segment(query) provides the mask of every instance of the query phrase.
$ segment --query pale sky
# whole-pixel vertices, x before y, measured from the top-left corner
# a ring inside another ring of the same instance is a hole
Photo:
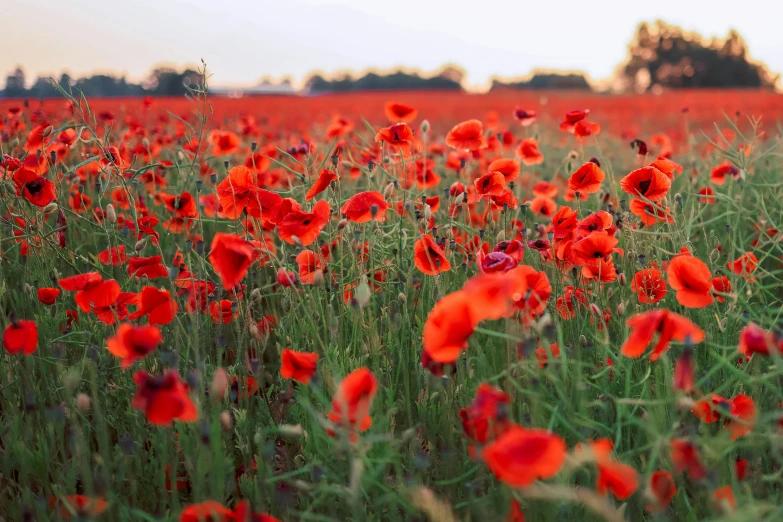
[[[132,80],[142,80],[155,64],[178,65],[197,64],[202,57],[213,74],[212,85],[255,85],[262,76],[290,76],[298,82],[314,69],[330,73],[348,69],[407,67],[431,71],[450,61],[465,68],[469,85],[484,85],[492,75],[515,76],[526,74],[535,68],[580,69],[596,80],[607,78],[626,53],[626,47],[639,21],[661,19],[707,36],[724,36],[730,28],[737,29],[747,42],[752,56],[767,63],[774,72],[783,72],[783,38],[780,25],[783,14],[783,2],[772,0],[656,0],[647,2],[611,0],[329,0],[2,0],[2,52],[0,56],[0,83],[18,63],[26,69],[29,84],[38,74],[59,75],[64,69],[76,76],[97,71],[123,72]]]

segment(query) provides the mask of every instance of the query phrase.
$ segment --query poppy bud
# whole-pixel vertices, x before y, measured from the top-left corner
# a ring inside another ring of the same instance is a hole
[[[331,162],[333,166],[337,166],[338,165],[339,157],[337,154],[333,154],[331,157]]]
[[[136,243],[134,247],[135,252],[140,253],[146,246],[147,245],[149,236],[145,236],[145,237],[138,241]]]
[[[257,147],[257,143],[255,142],[251,142],[250,149],[251,147],[251,151],[255,151]]]
[[[405,305],[407,301],[407,297],[406,294],[401,292],[401,293],[398,294],[398,298],[397,298],[400,303],[401,304]]]
[[[685,349],[676,362],[674,373],[674,389],[687,393],[691,393],[693,390],[693,377],[694,373],[693,356],[692,358],[693,350],[692,345],[686,345]]]
[[[210,396],[214,402],[218,402],[224,398],[228,387],[228,379],[227,372],[221,367],[216,370],[213,376],[210,386]]]
[[[588,341],[585,335],[580,335],[580,342],[581,346],[586,346],[588,345]]]
[[[46,127],[42,133],[42,135],[44,138],[48,137],[52,133],[54,129],[53,126],[50,125]]]
[[[210,176],[210,182],[214,184],[217,182],[217,174],[215,173],[211,173]]]
[[[625,303],[620,303],[617,308],[617,314],[620,316],[624,316],[625,314]]]
[[[371,296],[371,291],[369,286],[366,280],[359,284],[354,294],[354,297],[358,306],[362,308],[368,304],[370,300]]]
[[[370,160],[368,163],[368,170],[371,171],[374,169],[375,163],[373,160]]]
[[[370,213],[373,218],[374,218],[377,216],[379,209],[378,205],[371,205],[370,208]]]
[[[313,283],[316,287],[317,286],[323,285],[324,281],[324,274],[322,270],[316,270],[313,275]]]
[[[58,206],[56,202],[51,202],[43,208],[43,213],[48,215],[54,212],[58,209]]]
[[[607,291],[607,299],[611,299],[613,296],[614,291],[612,287],[609,287]]]
[[[292,425],[288,424],[284,424],[279,427],[279,431],[282,436],[293,439],[303,437],[307,438],[307,434],[302,428],[301,424]]]
[[[147,137],[143,137],[145,138],[142,138],[142,144],[145,149],[149,149],[150,145],[150,143]]]
[[[465,199],[465,194],[464,192],[460,192],[455,199],[455,204],[457,205],[461,205]]]
[[[624,273],[620,273],[618,276],[618,283],[623,286],[626,284],[626,277]]]
[[[501,230],[496,236],[496,242],[499,243],[505,241],[506,234],[505,236],[505,230]]]
[[[683,198],[681,194],[680,193],[676,193],[675,196],[675,200],[678,206],[678,207],[682,208],[683,206]]]
[[[432,213],[430,205],[425,205],[424,208],[424,217],[425,223],[429,223],[430,220],[432,216]]]
[[[90,410],[91,404],[91,400],[89,396],[83,393],[79,393],[76,398],[75,404],[77,408],[80,412],[85,413]]]
[[[595,316],[597,317],[601,317],[602,313],[600,307],[599,307],[594,303],[590,303],[589,308],[590,312]]]
[[[383,195],[385,199],[389,199],[392,197],[394,190],[394,185],[393,183],[389,183],[385,188],[383,192]]]
[[[230,414],[226,411],[222,411],[220,415],[220,420],[221,428],[227,432],[231,430],[231,425],[232,423]]]
[[[295,245],[296,245],[301,248],[303,245],[301,240],[298,236],[294,235],[292,235],[291,238]]]
[[[427,134],[430,128],[430,124],[429,121],[425,119],[421,122],[421,126],[420,126],[422,134]]]
[[[338,226],[338,230],[343,230],[349,223],[350,222],[346,219],[344,218],[338,221],[338,223],[337,228]]]
[[[226,170],[227,172],[229,169],[229,162],[230,161],[226,160],[224,162],[224,167]]]

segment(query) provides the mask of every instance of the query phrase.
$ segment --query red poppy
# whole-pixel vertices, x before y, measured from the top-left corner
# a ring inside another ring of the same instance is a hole
[[[240,144],[241,144],[239,136],[233,132],[229,131],[219,131],[218,130],[211,132],[208,139],[212,146],[211,152],[215,156],[232,155],[239,151]]]
[[[60,289],[54,288],[39,288],[37,291],[37,296],[40,302],[45,305],[50,306],[54,304],[56,300],[60,293]]]
[[[184,192],[180,195],[162,194],[161,193],[160,198],[168,210],[176,213],[176,216],[188,218],[196,217],[198,214],[195,200],[189,192]]]
[[[322,275],[326,267],[326,264],[322,257],[310,250],[304,249],[296,257],[296,261],[299,266],[299,279],[302,284],[311,285],[315,283],[316,273],[320,271]]]
[[[393,123],[409,123],[416,119],[418,112],[416,109],[406,104],[391,101],[386,103],[384,108],[387,119]]]
[[[588,121],[583,119],[579,121],[574,125],[573,132],[576,137],[580,140],[586,137],[599,134],[601,130],[600,124],[593,122]]]
[[[505,433],[485,447],[482,453],[483,458],[492,473],[501,481],[513,487],[527,487],[537,480],[551,478],[558,474],[566,459],[566,445],[562,438],[548,431],[540,429],[528,429],[517,426],[512,426]]]
[[[693,349],[690,347],[686,347],[678,358],[674,370],[674,389],[689,394],[693,392],[694,371],[693,354]]]
[[[573,132],[575,124],[585,119],[590,111],[588,110],[573,110],[566,113],[564,120],[560,125],[560,130],[566,132]]]
[[[306,201],[310,201],[317,195],[327,189],[330,184],[338,179],[338,175],[334,172],[327,169],[322,169],[316,181],[308,190],[305,197]]]
[[[187,387],[175,370],[168,370],[164,375],[154,376],[143,371],[135,372],[133,379],[137,386],[136,393],[133,398],[132,403],[133,408],[143,411],[151,424],[161,426],[168,426],[175,420],[186,422],[194,422],[199,418],[195,405],[189,396]]]
[[[331,213],[331,207],[327,201],[322,200],[315,203],[312,212],[307,212],[300,210],[294,210],[290,212],[278,223],[277,228],[280,239],[290,244],[294,243],[294,237],[298,238],[302,246],[308,246],[313,243],[329,221]]]
[[[380,222],[384,221],[386,210],[391,207],[385,200],[382,194],[376,191],[364,191],[356,194],[347,200],[340,210],[341,214],[345,215],[347,219],[356,223],[364,223],[374,219]]]
[[[704,262],[684,251],[672,259],[669,263],[667,270],[668,282],[672,289],[676,291],[676,299],[682,305],[688,308],[702,308],[711,304],[713,300],[711,292],[712,286],[712,276],[708,267]]]
[[[460,150],[465,149],[473,151],[479,150],[487,147],[487,141],[484,135],[483,126],[479,120],[468,120],[457,125],[451,129],[446,138],[446,143],[449,147]]]
[[[646,510],[652,512],[665,511],[669,506],[677,491],[676,485],[670,472],[665,470],[658,470],[651,474],[649,484],[649,495],[653,502],[652,504],[648,504]]]
[[[592,194],[599,191],[602,183],[605,179],[605,174],[596,163],[590,161],[579,167],[568,179],[569,189],[579,193]]]
[[[332,401],[332,409],[328,415],[330,421],[352,431],[366,431],[372,425],[372,419],[369,414],[373,399],[377,391],[377,380],[370,370],[366,368],[359,368],[351,373],[342,380]]]
[[[740,173],[739,169],[728,163],[725,163],[712,169],[710,176],[710,181],[717,185],[723,185],[725,182],[726,176],[732,176],[735,180],[739,178]]]
[[[217,324],[220,323],[229,324],[233,318],[238,317],[239,311],[235,303],[227,299],[224,299],[219,301],[212,301],[210,304],[210,313],[213,323]]]
[[[755,282],[756,279],[751,275],[758,267],[758,260],[753,252],[746,252],[734,261],[730,261],[727,265],[727,268],[736,274],[740,275],[745,278],[749,282]]]
[[[536,119],[536,111],[530,110],[524,110],[518,107],[517,106],[513,112],[514,118],[524,127],[530,126]]]
[[[245,277],[250,266],[257,257],[256,251],[251,243],[234,234],[216,233],[212,242],[209,256],[209,260],[215,271],[220,276],[224,289],[231,289],[241,282]]]
[[[171,323],[178,310],[178,305],[176,301],[172,300],[169,291],[162,290],[149,286],[145,286],[139,294],[139,309],[134,313],[130,315],[130,319],[136,319],[146,315],[150,324],[157,324],[161,325]]]
[[[623,191],[633,196],[641,197],[651,201],[658,201],[664,198],[668,192],[671,186],[671,180],[662,172],[656,168],[648,166],[635,170],[620,180],[620,185]]]
[[[283,379],[292,379],[305,384],[309,383],[316,370],[316,366],[319,356],[317,353],[301,352],[295,352],[287,348],[282,351],[281,359],[282,363],[280,372]]]
[[[573,243],[570,250],[570,255],[568,260],[575,266],[594,265],[600,260],[609,257],[620,240],[604,232],[593,232],[587,236]]]
[[[520,165],[516,160],[508,158],[499,158],[490,163],[487,168],[488,172],[500,172],[504,177],[507,183],[516,180],[520,173]]]
[[[407,124],[403,123],[396,123],[390,126],[379,130],[375,137],[375,142],[379,143],[383,142],[398,149],[402,154],[407,155],[410,153],[414,137],[413,132]]]
[[[17,320],[7,325],[3,333],[3,346],[8,353],[13,354],[22,353],[25,355],[30,355],[36,351],[38,342],[38,330],[35,322],[26,320]]]
[[[120,285],[114,280],[103,281],[102,277],[97,271],[61,279],[58,282],[61,288],[67,291],[75,291],[74,300],[83,312],[89,313],[93,306],[95,309],[108,307],[114,304],[121,292]]]
[[[481,176],[474,181],[476,192],[479,196],[484,197],[496,195],[502,195],[506,189],[506,183],[503,174],[499,172],[490,172]]]
[[[489,273],[506,272],[516,267],[517,265],[517,260],[511,256],[502,252],[493,251],[488,254],[484,254],[483,251],[479,251],[477,258],[477,262],[479,269],[482,273]]]
[[[148,257],[139,257],[133,256],[129,259],[128,266],[128,272],[129,276],[135,276],[141,278],[145,277],[149,279],[164,277],[168,277],[168,269],[161,263],[162,257],[158,255],[154,256]]]
[[[335,116],[330,125],[327,129],[326,138],[331,140],[343,137],[350,133],[354,128],[354,123],[350,120],[346,118],[338,116]]]
[[[596,454],[596,462],[598,470],[598,478],[596,486],[597,492],[602,495],[606,495],[609,491],[619,500],[624,500],[631,496],[638,488],[638,479],[636,470],[630,466],[614,460],[610,455],[612,446],[611,441],[605,439],[608,444],[608,451],[605,452],[593,450]]]
[[[730,436],[731,440],[735,440],[744,436],[751,432],[755,426],[758,415],[756,405],[752,398],[744,394],[740,394],[732,398],[730,403],[729,414],[732,418],[727,421],[730,432]]]
[[[659,157],[653,162],[648,165],[656,168],[665,174],[671,179],[673,179],[675,174],[681,174],[683,171],[683,166],[678,164],[670,159]]]
[[[657,334],[658,340],[653,349],[650,360],[655,361],[668,350],[670,341],[685,342],[696,344],[704,339],[704,331],[685,317],[665,309],[656,309],[638,314],[628,319],[626,323],[631,331],[621,350],[624,355],[634,358],[640,357],[647,349]]]
[[[552,198],[537,196],[530,202],[529,208],[534,214],[546,217],[552,216],[557,211],[557,204]]]
[[[674,218],[669,208],[665,208],[653,203],[634,198],[630,204],[630,209],[631,213],[637,216],[645,226],[651,226],[659,222],[670,223],[674,223]]]
[[[40,207],[44,207],[56,199],[55,185],[51,181],[33,171],[25,169],[20,169],[15,172],[13,179],[17,189],[17,194],[24,197],[27,201],[36,206]]]
[[[755,354],[763,355],[769,358],[774,352],[783,353],[783,337],[777,339],[774,332],[768,332],[757,325],[753,323],[749,323],[740,331],[738,350],[746,357],[750,357]]]
[[[521,141],[516,150],[517,155],[525,165],[529,166],[541,164],[544,160],[544,156],[539,150],[537,140],[533,138],[529,138]]]
[[[699,198],[699,202],[703,204],[707,204],[716,203],[717,199],[714,194],[715,194],[714,190],[710,187],[701,188],[698,192],[701,197]]]
[[[99,517],[108,509],[109,504],[106,500],[100,497],[90,497],[82,495],[69,495],[62,498],[51,497],[50,502],[52,508],[58,507],[58,513],[61,518],[68,520],[72,519],[71,511],[75,512],[77,520]]]
[[[475,397],[471,405],[459,411],[463,432],[472,442],[483,445],[505,433],[512,425],[507,416],[507,410],[511,400],[509,396],[501,390],[483,382],[477,387]],[[469,450],[471,458],[475,458],[475,449],[471,443]]]
[[[282,521],[270,515],[262,513],[258,513],[251,511],[249,500],[243,500],[236,505],[233,514],[234,518],[232,520],[235,522],[282,522]]]
[[[747,476],[749,464],[748,460],[744,459],[740,459],[738,458],[735,462],[734,468],[735,470],[735,475],[738,481],[743,481]]]
[[[467,341],[474,331],[479,322],[474,317],[473,297],[468,293],[461,290],[447,295],[435,304],[429,313],[423,329],[423,334],[424,349],[432,360],[437,363],[449,364],[455,361],[463,350],[467,349]]]
[[[119,326],[115,335],[107,340],[107,346],[110,353],[121,359],[121,367],[124,369],[132,365],[135,361],[144,359],[148,355],[164,340],[159,329],[154,326],[134,326],[125,322]]]
[[[218,502],[212,500],[208,500],[197,504],[193,504],[186,507],[180,515],[179,522],[230,522],[240,522],[240,518],[236,520],[233,512]],[[241,520],[241,522],[245,522],[245,520]]]
[[[545,347],[540,347],[536,348],[535,355],[536,360],[539,368],[543,369],[547,367],[550,360],[550,352],[553,359],[560,356],[561,351],[559,346],[555,342],[549,345],[548,351]]]
[[[685,471],[692,480],[698,480],[706,477],[707,472],[702,463],[696,446],[691,442],[685,439],[671,439],[670,444],[671,458],[674,464],[675,472],[680,473]]]
[[[127,258],[124,245],[120,245],[106,250],[101,251],[98,255],[98,260],[104,264],[118,266],[124,264],[127,260]]]
[[[731,513],[735,511],[737,507],[736,499],[731,486],[726,485],[716,489],[712,495],[712,499],[713,503],[718,510]]]
[[[632,291],[636,292],[639,302],[645,304],[653,304],[658,302],[664,298],[668,292],[667,286],[662,276],[662,272],[656,267],[650,267],[638,271],[631,280],[631,287]]]

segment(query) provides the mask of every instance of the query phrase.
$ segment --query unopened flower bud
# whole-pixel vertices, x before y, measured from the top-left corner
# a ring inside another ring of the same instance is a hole
[[[76,407],[80,412],[85,413],[90,410],[91,404],[91,400],[89,396],[83,393],[79,393],[76,398]]]
[[[384,198],[389,199],[393,195],[394,191],[394,185],[393,183],[389,183],[384,189],[383,194]]]
[[[626,307],[624,302],[622,303],[620,303],[617,308],[617,313],[619,316],[623,316],[625,315]]]
[[[225,397],[228,387],[228,378],[226,370],[221,367],[216,370],[213,376],[210,386],[210,396],[214,402],[219,402]]]
[[[430,124],[429,121],[425,119],[421,123],[420,127],[422,134],[427,134],[430,128]]]
[[[106,207],[106,210],[105,215],[109,222],[113,224],[117,222],[117,218],[115,210],[113,205],[109,203]]]
[[[589,308],[590,311],[593,315],[597,317],[601,317],[602,313],[600,307],[594,303],[590,303]]]
[[[58,210],[58,204],[55,202],[51,202],[43,208],[43,213],[48,215]]]
[[[222,429],[227,432],[231,430],[232,421],[230,414],[226,411],[222,411],[220,415],[220,424]]]
[[[324,284],[324,274],[322,270],[316,270],[313,275],[313,284],[317,286],[320,286]]]
[[[149,236],[145,236],[145,237],[138,241],[136,243],[134,247],[135,252],[140,253],[146,246],[147,245]]]

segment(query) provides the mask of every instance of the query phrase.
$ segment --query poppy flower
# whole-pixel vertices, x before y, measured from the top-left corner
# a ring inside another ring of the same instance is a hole
[[[477,258],[477,262],[479,269],[482,273],[489,273],[506,272],[516,267],[517,265],[517,260],[503,252],[491,252],[485,255],[483,251],[479,251]]]
[[[416,119],[418,112],[416,109],[406,104],[392,101],[386,103],[384,108],[385,114],[388,120],[393,123],[409,123]]]
[[[669,159],[661,157],[658,157],[656,160],[648,165],[656,168],[665,174],[671,179],[673,179],[675,174],[681,174],[683,171],[683,166]]]
[[[36,351],[38,342],[38,330],[35,322],[27,320],[17,320],[7,325],[3,333],[3,346],[8,353],[12,354],[22,353],[25,355],[30,355]]]
[[[50,306],[54,304],[56,300],[60,293],[60,289],[54,288],[39,288],[37,291],[37,296],[40,302],[45,305]]]
[[[576,137],[581,141],[582,139],[592,135],[596,135],[600,133],[601,129],[600,124],[583,119],[574,124],[573,132]]]
[[[585,119],[588,115],[590,111],[588,110],[573,110],[566,113],[564,120],[559,127],[561,131],[568,132],[573,132],[575,124]]]
[[[59,499],[55,497],[50,498],[50,503],[53,508],[57,507],[59,516],[69,521],[72,517],[72,511],[76,513],[76,518],[79,520],[98,517],[104,513],[108,508],[109,504],[106,500],[100,497],[90,497],[83,495],[69,495]]]
[[[633,196],[642,197],[651,201],[658,201],[664,198],[668,192],[671,186],[671,180],[662,172],[656,168],[648,166],[636,170],[623,177],[620,181],[620,185],[623,191]]]
[[[576,266],[589,265],[593,265],[599,260],[609,257],[620,240],[604,232],[594,232],[572,244],[570,251],[569,261]]]
[[[520,142],[516,150],[517,155],[525,165],[529,166],[541,164],[544,160],[544,156],[539,150],[537,140],[533,138],[527,138]]]
[[[172,299],[168,290],[159,290],[155,287],[145,286],[140,293],[138,301],[140,306],[138,310],[129,316],[130,319],[136,319],[146,315],[150,324],[157,324],[161,325],[170,323],[176,314],[178,309],[178,303]]]
[[[738,179],[740,175],[740,170],[727,162],[712,169],[710,175],[710,181],[717,185],[724,185],[727,176],[730,176],[735,179]]]
[[[186,191],[179,195],[165,194],[161,194],[160,198],[168,210],[175,213],[180,217],[189,218],[196,217],[198,214],[195,200],[189,192]]]
[[[332,409],[328,415],[330,421],[352,431],[366,431],[371,426],[372,422],[369,412],[375,395],[377,391],[377,380],[370,370],[363,367],[354,371],[344,378],[339,385],[332,402]]]
[[[534,214],[546,217],[552,216],[557,211],[557,203],[552,198],[537,196],[530,202],[529,208]]]
[[[347,200],[340,210],[341,214],[345,215],[347,219],[356,223],[364,223],[374,219],[380,222],[384,222],[386,210],[391,207],[385,200],[382,194],[376,191],[366,191],[355,194]]]
[[[136,372],[133,377],[137,387],[132,403],[133,408],[144,412],[147,419],[151,424],[161,426],[170,426],[175,419],[184,422],[195,422],[198,418],[198,413],[194,404],[189,395],[187,386],[180,378],[176,370],[168,370],[164,375],[154,376],[142,371]]]
[[[524,255],[524,243],[515,239],[500,241],[493,249],[494,252],[501,252],[511,257],[518,262],[522,262]]]
[[[414,265],[423,273],[429,275],[435,275],[451,270],[451,265],[444,251],[436,242],[431,235],[428,234],[423,236],[414,243]]]
[[[233,512],[218,502],[212,500],[208,500],[197,504],[192,504],[186,507],[181,513],[179,518],[179,522],[233,522],[235,517]],[[241,521],[237,518],[237,522]],[[240,522],[246,522],[243,520]]]
[[[650,267],[638,271],[631,280],[631,290],[637,293],[638,301],[644,304],[653,304],[658,302],[664,298],[668,293],[668,289],[666,283],[663,279],[661,271],[655,267]]]
[[[549,344],[549,350],[543,347],[538,347],[535,352],[535,356],[538,366],[542,369],[546,368],[550,360],[549,355],[551,352],[552,357],[555,358],[559,357],[561,352],[560,347],[555,343]]]
[[[338,116],[335,116],[326,131],[326,138],[330,140],[347,136],[354,128],[354,123],[350,120],[346,118]]]
[[[126,252],[124,244],[101,251],[98,255],[98,259],[102,264],[117,266],[124,264],[127,260]]]
[[[569,189],[579,193],[592,194],[599,191],[602,183],[605,179],[605,174],[596,163],[589,161],[580,167],[570,176],[568,181]]]
[[[453,127],[449,132],[446,138],[446,143],[449,147],[460,150],[465,149],[472,151],[482,149],[487,147],[487,141],[484,135],[483,126],[480,121],[475,119],[463,122]]]
[[[474,181],[474,185],[476,189],[476,193],[482,197],[496,195],[501,195],[506,189],[506,184],[504,176],[499,172],[490,172],[481,176]]]
[[[769,358],[774,352],[783,353],[783,337],[776,340],[776,335],[772,332],[768,332],[754,323],[749,323],[740,331],[739,340],[738,351],[746,357],[750,357],[755,354],[763,355]]]
[[[238,317],[239,312],[237,304],[227,299],[223,299],[218,301],[212,301],[210,304],[210,313],[213,323],[218,324],[218,323],[229,324],[233,318]]]
[[[665,470],[658,470],[651,474],[649,481],[648,495],[652,499],[652,503],[647,505],[647,511],[653,512],[664,511],[668,508],[673,498],[676,494],[677,488],[673,478],[670,472]]]
[[[524,278],[528,290],[523,298],[516,303],[516,308],[523,311],[528,317],[532,318],[544,312],[547,303],[552,293],[552,287],[546,274],[544,271],[537,271],[532,267],[525,265],[520,265],[508,274]]]
[[[516,180],[520,173],[520,165],[516,160],[508,158],[499,158],[490,163],[487,168],[488,172],[500,172],[507,183]]]
[[[375,136],[375,142],[380,143],[382,142],[398,149],[403,154],[407,156],[410,152],[414,138],[413,132],[407,124],[403,123],[396,123],[388,127],[380,129]]]
[[[280,372],[283,379],[292,379],[304,384],[309,384],[310,381],[316,370],[316,364],[319,358],[318,353],[299,352],[295,352],[287,348],[282,351],[281,359],[282,363]]]
[[[657,335],[659,339],[653,348],[650,360],[654,362],[669,349],[669,343],[673,341],[697,344],[704,339],[704,331],[685,317],[665,309],[656,309],[638,314],[628,319],[626,323],[631,332],[622,347],[621,352],[625,355],[632,358],[638,358],[644,353]]]
[[[532,110],[524,110],[518,107],[513,111],[514,118],[524,127],[530,126],[535,122],[536,118],[536,112]]]
[[[749,283],[757,280],[751,275],[758,267],[758,260],[753,252],[746,252],[735,260],[731,261],[727,264],[727,268],[736,274],[740,275],[745,278]]]
[[[25,169],[20,169],[15,172],[13,179],[17,189],[17,194],[24,197],[27,201],[36,206],[40,207],[44,207],[56,199],[55,185],[51,181],[33,171]]]
[[[653,203],[647,202],[634,198],[630,204],[630,209],[631,213],[637,216],[645,226],[651,226],[659,222],[670,223],[674,223],[674,218],[668,207],[664,208]]]
[[[231,289],[241,282],[245,277],[250,266],[256,258],[256,251],[251,243],[234,234],[216,233],[212,242],[209,256],[209,260],[216,273],[220,276],[222,284],[225,289]]]
[[[97,306],[93,307],[93,312],[100,321],[108,325],[112,325],[118,320],[125,320],[128,316],[128,306],[137,304],[138,300],[138,294],[131,292],[120,292],[115,301],[107,306]]]
[[[600,457],[597,462],[598,474],[599,472],[596,488],[597,492],[602,495],[606,495],[610,491],[619,500],[624,500],[631,496],[638,488],[638,479],[636,470],[632,467],[607,457],[602,459]]]
[[[717,510],[725,512],[734,512],[737,507],[736,499],[731,486],[726,485],[718,488],[712,493],[712,502]]]
[[[236,219],[245,211],[251,216],[260,219],[262,214],[262,205],[271,215],[280,205],[283,197],[269,191],[260,192],[255,182],[255,177],[252,171],[244,166],[236,166],[229,171],[228,176],[216,186],[216,191],[222,210],[223,215],[230,219]]]
[[[233,521],[236,522],[283,522],[282,521],[270,515],[262,513],[257,513],[252,511],[248,500],[243,500],[236,505],[233,512]]]
[[[522,512],[520,504],[518,500],[512,498],[509,513],[506,518],[504,522],[525,522],[525,517],[523,512]]]
[[[241,142],[239,136],[233,132],[229,131],[215,131],[211,132],[208,139],[212,147],[211,153],[216,156],[232,155],[239,151],[239,149]]]
[[[331,207],[327,201],[322,200],[315,203],[311,212],[307,212],[300,210],[295,210],[288,213],[277,225],[278,234],[281,240],[291,244],[295,243],[293,237],[297,237],[303,246],[308,246],[313,243],[329,221],[331,213]]]
[[[681,253],[673,258],[669,263],[667,270],[667,275],[669,286],[676,291],[676,299],[682,305],[688,308],[702,308],[711,304],[713,299],[711,292],[712,286],[712,276],[709,269],[705,263],[688,253]]]
[[[302,284],[311,285],[315,283],[316,274],[319,270],[323,275],[326,265],[321,256],[310,250],[304,249],[296,257],[296,261],[299,266],[299,279]]]
[[[306,201],[310,201],[317,195],[327,189],[332,182],[338,179],[338,175],[334,172],[327,169],[322,169],[316,181],[308,190],[305,197]]]
[[[512,426],[502,435],[485,447],[482,453],[482,457],[490,470],[498,479],[512,487],[527,487],[537,480],[551,478],[558,474],[566,459],[566,445],[562,438],[543,429],[528,429],[517,426]]]
[[[672,439],[670,442],[670,448],[671,458],[674,464],[675,472],[680,473],[685,471],[692,480],[697,480],[705,478],[708,473],[701,462],[698,450],[694,444],[690,441],[685,439]]]
[[[756,405],[752,398],[744,394],[740,394],[732,398],[730,404],[729,413],[732,418],[728,420],[727,424],[730,431],[730,436],[731,440],[735,440],[744,436],[751,432],[755,426],[758,415]]]
[[[94,308],[105,308],[113,305],[121,292],[120,284],[113,280],[103,281],[102,276],[97,272],[90,272],[85,274],[81,274],[58,280],[58,282],[61,288],[66,291],[75,291],[74,300],[83,312],[88,313]]]
[[[121,359],[121,367],[124,369],[132,365],[135,361],[143,359],[153,351],[163,340],[162,334],[158,328],[154,326],[134,326],[128,323],[124,323],[119,326],[115,335],[107,340],[107,346],[110,353],[115,356]]]
[[[735,462],[734,468],[735,470],[735,475],[738,481],[742,481],[746,478],[748,471],[749,464],[748,460],[744,459],[740,459],[738,458]]]
[[[714,190],[710,187],[701,188],[698,192],[700,196],[699,201],[702,204],[709,204],[716,203],[717,199],[714,194],[715,194]]]
[[[445,364],[455,362],[463,350],[467,349],[469,339],[479,322],[474,317],[473,297],[468,293],[463,291],[456,291],[445,296],[435,304],[429,313],[425,322],[422,335],[425,350],[434,362]]]
[[[674,389],[689,394],[693,392],[694,363],[693,362],[693,351],[692,347],[686,346],[682,353],[678,358],[674,370]]]
[[[154,256],[148,257],[140,257],[132,256],[128,262],[128,272],[129,276],[135,276],[141,278],[145,277],[149,279],[164,277],[168,277],[168,269],[161,263],[162,257],[158,255]]]
[[[492,320],[512,316],[519,307],[519,303],[523,301],[528,293],[526,273],[518,267],[507,271],[494,273],[484,273],[473,277],[464,284],[461,292],[467,294],[473,308],[471,318],[477,323],[484,320]]]
[[[459,411],[464,435],[476,444],[483,445],[505,433],[512,425],[507,416],[507,411],[511,400],[509,396],[501,390],[485,383],[480,383],[476,390],[475,396],[471,405]],[[468,447],[471,458],[475,458],[475,449],[472,444]]]

